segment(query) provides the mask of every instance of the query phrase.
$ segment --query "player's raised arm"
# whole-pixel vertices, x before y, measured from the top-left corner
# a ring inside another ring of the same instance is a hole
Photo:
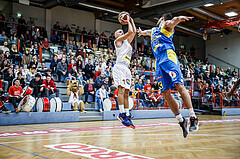
[[[133,32],[134,33],[130,35],[128,39],[128,42],[131,43],[135,36],[136,32],[136,27],[134,22],[132,18],[130,16],[130,21],[132,26]]]
[[[115,35],[115,38],[116,36],[117,38],[116,41],[116,46],[119,47],[122,45],[122,41],[123,41],[129,38],[131,34],[132,36],[133,32],[134,34],[132,25],[130,21],[130,20],[127,21],[128,25],[128,32],[122,35],[118,36],[118,38],[116,34],[118,34],[118,31],[123,31],[121,30],[116,31]]]
[[[193,19],[195,17],[180,16],[176,17],[175,17],[171,20],[167,20],[165,24],[164,23],[164,28],[170,28],[168,29],[173,31],[174,27],[180,23],[181,22],[183,22],[188,21]]]
[[[139,28],[138,30],[137,28],[138,36],[139,37],[143,35],[144,36],[151,36],[151,29],[142,31],[140,27]]]

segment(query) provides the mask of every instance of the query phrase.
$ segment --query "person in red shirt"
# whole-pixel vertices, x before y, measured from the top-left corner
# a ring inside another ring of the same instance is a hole
[[[42,83],[46,86],[44,86],[45,90],[45,96],[48,97],[49,97],[50,94],[52,94],[56,93],[56,96],[59,97],[59,90],[57,89],[53,79],[52,79],[50,75],[47,75],[46,79],[42,81],[44,82]]]
[[[84,86],[85,101],[86,105],[88,100],[88,95],[90,95],[94,98],[92,99],[95,100],[95,88],[93,82],[94,84],[93,79],[89,79],[89,83]]]
[[[14,85],[9,88],[9,95],[8,95],[10,98],[9,102],[12,103],[17,113],[18,112],[20,111],[17,109],[17,103],[19,103],[23,97],[23,90],[21,86],[20,87],[20,82],[17,78],[14,82]]]
[[[150,78],[149,80],[148,78],[147,83],[144,87],[144,90],[151,90],[152,86],[151,85]],[[147,91],[147,93],[148,93],[148,92]]]
[[[47,38],[44,38],[44,42],[43,40],[42,45],[44,49],[49,50],[49,41],[48,43]]]
[[[71,60],[71,62],[68,66],[67,71],[68,71],[73,68],[74,64],[76,65],[74,60]]]
[[[97,72],[96,70],[94,77],[93,78],[94,80],[99,76],[101,75],[101,69],[100,66]]]

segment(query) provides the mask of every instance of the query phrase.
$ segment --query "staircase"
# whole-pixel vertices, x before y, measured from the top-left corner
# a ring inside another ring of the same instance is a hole
[[[89,104],[85,104],[85,111],[87,111],[87,113],[79,113],[79,121],[99,121],[103,119],[102,115],[103,114],[98,111],[95,111],[95,103],[87,103]],[[63,103],[67,103],[69,99],[69,97],[70,96],[66,95],[66,91],[67,87],[66,83],[58,82],[55,81],[57,81],[57,77],[54,77],[54,78],[56,86],[59,90],[60,96],[61,94],[61,99]],[[84,97],[86,96],[82,95],[78,98],[81,98],[79,99],[85,101]]]

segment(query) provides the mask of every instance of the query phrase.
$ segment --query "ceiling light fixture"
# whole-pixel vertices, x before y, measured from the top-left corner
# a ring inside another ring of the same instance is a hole
[[[203,6],[208,7],[215,5],[212,3],[208,3]]]
[[[238,15],[239,14],[233,11],[228,11],[230,12],[226,12],[225,15],[229,17],[233,17]]]
[[[136,6],[140,6],[139,1],[140,0],[137,0],[136,4],[134,5]]]

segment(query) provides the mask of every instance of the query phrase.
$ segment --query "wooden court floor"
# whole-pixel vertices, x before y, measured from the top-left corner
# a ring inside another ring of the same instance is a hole
[[[0,126],[0,158],[13,159],[42,159],[55,158],[74,159],[97,158],[114,158],[107,155],[95,155],[98,153],[105,153],[110,154],[116,158],[127,159],[134,158],[154,158],[158,159],[162,158],[171,159],[179,158],[180,159],[194,158],[209,159],[218,158],[235,159],[240,158],[240,116],[230,116],[226,117],[209,115],[200,115],[199,118],[201,124],[198,132],[190,133],[187,138],[183,138],[181,129],[174,118],[156,119],[133,120],[137,128],[135,130],[128,128],[123,128],[118,121],[77,122],[72,123],[43,124],[8,126]]]

